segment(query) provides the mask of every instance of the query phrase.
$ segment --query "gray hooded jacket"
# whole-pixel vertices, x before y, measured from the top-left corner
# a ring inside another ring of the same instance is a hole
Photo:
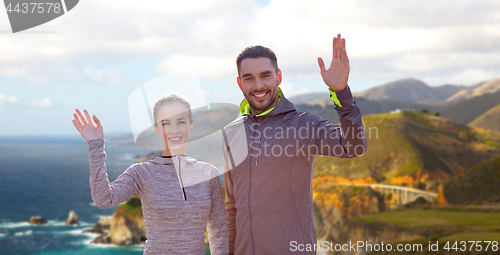
[[[93,201],[100,208],[110,208],[128,200],[134,196],[138,196],[141,200],[147,239],[145,245],[144,254],[205,254],[204,239],[205,227],[207,231],[211,254],[228,254],[226,222],[222,195],[218,172],[213,165],[198,161],[190,157],[178,155],[172,158],[164,158],[160,157],[144,162],[134,164],[121,174],[110,184],[105,163],[104,139],[89,140],[90,186]]]
[[[313,245],[317,243],[313,212],[312,183],[314,155],[329,155],[344,158],[349,158],[361,155],[366,151],[367,145],[366,133],[360,110],[353,100],[350,88],[346,87],[343,91],[335,92],[340,105],[335,106],[340,118],[341,126],[337,125],[312,114],[297,111],[296,107],[280,92],[280,100],[273,110],[264,115],[245,114],[225,127],[223,146],[225,169],[224,179],[226,198],[225,204],[228,232],[230,254],[316,254],[316,251],[299,251],[296,247],[301,244],[306,245]],[[245,107],[246,101],[242,101],[241,110]]]

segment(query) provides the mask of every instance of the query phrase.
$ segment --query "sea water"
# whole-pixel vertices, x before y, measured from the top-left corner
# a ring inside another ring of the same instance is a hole
[[[120,246],[96,244],[90,242],[98,235],[83,233],[83,231],[95,225],[101,216],[111,216],[117,208],[99,209],[93,204],[90,193],[89,176],[88,145],[82,137],[30,136],[0,136],[0,254],[11,254],[15,255],[36,254],[40,255],[79,254],[108,255],[117,254],[138,255],[143,253],[143,246]],[[136,160],[135,156],[152,152],[132,146],[121,146],[106,142],[105,149],[107,156],[106,163],[110,181],[114,180]],[[71,209],[75,211],[81,224],[77,226],[66,226],[65,221]],[[48,220],[48,224],[40,225],[31,225],[27,222],[31,217],[39,215]]]

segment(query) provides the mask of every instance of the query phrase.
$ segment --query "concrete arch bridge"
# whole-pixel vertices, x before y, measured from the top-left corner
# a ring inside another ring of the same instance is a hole
[[[342,183],[334,182],[338,185],[352,186],[369,187],[376,191],[378,191],[383,195],[387,194],[391,194],[395,195],[395,199],[393,202],[397,205],[402,205],[416,201],[420,197],[424,198],[427,202],[431,203],[435,203],[439,193],[425,191],[417,189],[399,186],[395,185],[381,184],[369,184],[347,183]]]

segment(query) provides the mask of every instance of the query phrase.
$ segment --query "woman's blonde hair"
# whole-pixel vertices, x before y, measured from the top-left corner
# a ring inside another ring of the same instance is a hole
[[[185,105],[188,109],[189,115],[189,120],[191,124],[193,121],[193,116],[190,103],[185,97],[180,94],[176,93],[171,93],[163,96],[157,99],[154,105],[153,110],[153,115],[156,125],[156,116],[159,108],[167,104],[177,102]]]

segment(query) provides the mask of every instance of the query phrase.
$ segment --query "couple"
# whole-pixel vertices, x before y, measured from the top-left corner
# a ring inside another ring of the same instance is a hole
[[[297,111],[294,105],[287,100],[279,88],[282,78],[275,55],[270,49],[260,46],[248,47],[237,56],[238,84],[245,98],[240,106],[242,116],[225,127],[223,145],[225,174],[224,179],[226,198],[224,206],[216,167],[186,156],[186,146],[193,123],[189,101],[177,94],[169,94],[157,100],[153,109],[155,132],[163,140],[163,155],[147,162],[132,165],[111,184],[107,178],[105,160],[103,129],[97,117],[93,116],[94,125],[88,111],[75,111],[73,124],[89,144],[90,184],[93,201],[101,208],[112,207],[134,196],[140,196],[145,221],[147,240],[143,254],[204,254],[204,231],[207,227],[211,254],[315,254],[315,251],[302,251],[292,250],[292,244],[314,245],[317,241],[314,225],[312,197],[312,175],[314,155],[328,155],[340,157],[353,157],[361,155],[366,151],[367,141],[361,114],[353,99],[347,83],[350,69],[344,41],[339,34],[333,41],[333,54],[330,68],[326,69],[322,58],[317,58],[323,80],[329,88],[330,96],[340,117],[341,125],[335,125],[317,116]],[[292,134],[298,130],[299,135],[291,136],[283,135],[283,129]],[[341,134],[352,133],[346,137]]]

